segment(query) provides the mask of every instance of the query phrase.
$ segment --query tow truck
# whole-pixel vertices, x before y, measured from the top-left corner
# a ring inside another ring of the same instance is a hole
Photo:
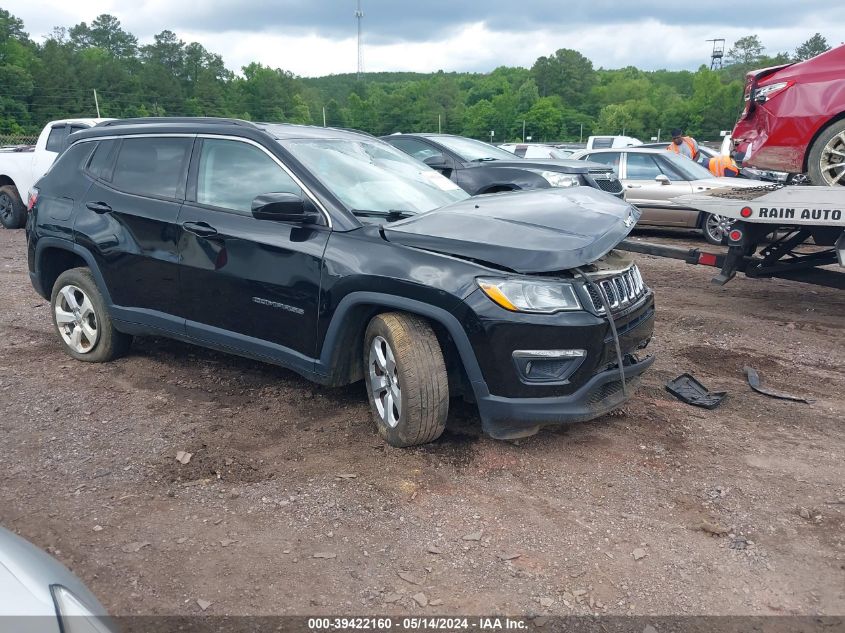
[[[682,196],[676,199],[679,204],[722,216],[727,224],[727,253],[713,253],[694,248],[688,249],[644,242],[629,238],[616,247],[626,251],[682,260],[690,264],[711,266],[721,269],[712,281],[720,286],[728,283],[739,272],[750,278],[781,278],[845,290],[845,186],[792,186],[772,185],[746,189],[726,188],[714,189],[705,193]]]

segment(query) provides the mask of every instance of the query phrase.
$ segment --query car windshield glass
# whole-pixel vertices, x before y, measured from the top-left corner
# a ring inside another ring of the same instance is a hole
[[[698,163],[688,158],[684,157],[668,152],[662,158],[670,162],[672,168],[678,172],[687,180],[709,179],[714,177],[710,171]]]
[[[431,138],[431,140],[444,146],[451,151],[459,156],[463,161],[468,162],[484,160],[515,160],[515,155],[511,153],[484,142],[468,138],[452,136],[440,136]]]
[[[282,145],[307,168],[339,199],[351,210],[388,214],[396,211],[419,213],[429,211],[468,198],[468,194],[442,175],[383,142],[363,139],[296,139],[281,141]]]

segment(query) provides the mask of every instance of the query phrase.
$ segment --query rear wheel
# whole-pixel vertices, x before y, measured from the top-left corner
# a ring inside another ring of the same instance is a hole
[[[721,215],[706,213],[702,222],[702,227],[706,241],[711,244],[720,245],[726,241],[727,235],[731,228],[735,220]]]
[[[364,376],[371,408],[380,436],[392,446],[403,447],[427,443],[439,437],[445,428],[449,402],[448,380],[443,354],[434,331],[425,320],[414,315],[396,312],[377,315],[370,322],[365,333],[364,348]]]
[[[0,224],[7,229],[18,229],[24,226],[26,219],[26,209],[20,198],[17,190],[14,185],[6,185],[0,188]]]
[[[831,125],[821,133],[813,144],[808,157],[808,175],[813,185],[838,185],[845,186],[845,119]]]
[[[51,297],[52,316],[54,325],[67,353],[77,360],[88,362],[107,362],[127,352],[132,337],[115,329],[93,277],[87,268],[76,268],[63,272],[55,282]]]

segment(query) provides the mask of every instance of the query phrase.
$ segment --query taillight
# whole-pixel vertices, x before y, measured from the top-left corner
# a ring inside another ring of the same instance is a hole
[[[734,229],[729,232],[729,240],[732,242],[741,242],[743,235],[742,230]]]
[[[785,81],[758,87],[754,92],[754,100],[758,102],[764,102],[795,84],[795,81]]]
[[[38,189],[32,188],[28,193],[27,207],[27,211],[30,213],[37,202],[38,196]]]

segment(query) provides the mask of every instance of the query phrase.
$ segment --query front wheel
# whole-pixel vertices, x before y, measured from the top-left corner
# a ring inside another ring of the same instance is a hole
[[[813,185],[827,186],[836,185],[845,186],[845,119],[827,127],[819,136],[813,144],[808,157],[808,175]]]
[[[404,447],[431,442],[443,433],[448,413],[449,397],[448,381],[444,358],[437,338],[431,327],[424,319],[410,314],[395,312],[376,315],[370,322],[365,333],[363,358],[365,382],[372,411],[380,436],[392,446]]]
[[[703,220],[702,227],[706,241],[711,244],[716,245],[720,245],[725,243],[729,232],[735,220],[721,215],[707,213]]]

